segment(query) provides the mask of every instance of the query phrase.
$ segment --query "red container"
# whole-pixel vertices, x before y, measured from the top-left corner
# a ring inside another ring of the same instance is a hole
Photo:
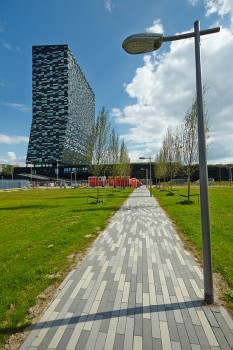
[[[90,187],[105,187],[106,185],[106,177],[88,177],[88,183]]]

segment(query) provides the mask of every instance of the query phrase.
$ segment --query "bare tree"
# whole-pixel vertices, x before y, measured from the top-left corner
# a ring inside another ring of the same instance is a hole
[[[97,176],[103,175],[106,165],[108,162],[108,156],[110,137],[110,124],[108,118],[108,114],[104,107],[103,107],[100,112],[96,120],[96,121],[91,142],[92,146],[92,157],[93,173],[96,177]]]
[[[161,148],[159,152],[156,156],[155,159],[154,173],[156,181],[156,187],[159,186],[160,188],[160,183],[161,179],[163,179],[165,180],[167,170],[166,165],[166,164],[163,157],[163,152]]]
[[[121,178],[123,177],[130,176],[131,170],[130,159],[129,157],[127,148],[125,144],[124,140],[122,140],[120,148],[119,163],[119,174]]]
[[[188,183],[188,202],[190,197],[190,193],[191,175],[196,171],[197,166],[194,165],[198,163],[198,117],[197,104],[197,100],[198,99],[194,98],[191,106],[188,110],[186,114],[184,120],[182,125],[181,123],[180,142],[179,140],[180,147],[181,161],[183,166],[183,170],[187,177]],[[209,129],[207,116],[207,112],[205,110],[204,114],[205,124],[205,132],[208,133]],[[206,88],[204,88],[204,95],[206,91]],[[206,105],[204,100],[204,107]]]
[[[172,184],[171,180],[175,177],[180,167],[180,156],[179,145],[178,134],[172,132],[172,128],[168,126],[167,131],[165,136],[164,136],[162,148],[162,152],[164,159],[165,162],[167,166],[167,174],[170,180],[171,188],[170,188],[172,191]]]
[[[112,128],[110,135],[109,149],[108,152],[109,155],[108,160],[109,168],[109,172],[112,176],[114,182],[115,176],[116,176],[118,171],[119,155],[119,137],[114,128]]]

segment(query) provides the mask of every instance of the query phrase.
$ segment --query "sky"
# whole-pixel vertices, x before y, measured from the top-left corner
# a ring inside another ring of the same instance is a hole
[[[195,70],[195,47],[194,38],[164,43],[160,49],[149,54],[129,55],[122,48],[122,43],[127,36],[137,33],[162,33],[167,36],[194,31],[194,21],[199,20],[201,30],[221,26],[221,32],[201,37],[202,82],[208,90],[205,95],[210,131],[208,139],[207,156],[208,164],[233,164],[233,6],[233,0],[64,0],[1,0],[0,6],[0,163],[24,166],[25,162],[32,118],[32,45],[68,44],[95,94],[95,116],[104,106],[108,112],[111,124],[126,143],[131,162],[138,162],[139,157],[155,157],[158,153],[164,136],[168,127],[174,129],[182,123],[186,113],[191,105],[196,93]]]

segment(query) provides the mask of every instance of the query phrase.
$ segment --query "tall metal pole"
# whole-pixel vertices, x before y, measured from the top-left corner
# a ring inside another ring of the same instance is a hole
[[[58,177],[59,173],[58,166],[58,160],[57,163],[57,187],[58,185]]]
[[[204,117],[203,98],[202,80],[201,71],[200,39],[200,22],[196,21],[194,24],[195,40],[195,50],[196,72],[196,84],[197,100],[198,122],[198,133],[199,155],[200,188],[201,221],[202,229],[202,239],[203,261],[204,285],[204,300],[209,304],[214,303],[213,283],[212,262],[211,246],[210,227],[209,205],[208,192],[208,174],[206,152],[205,127]]]

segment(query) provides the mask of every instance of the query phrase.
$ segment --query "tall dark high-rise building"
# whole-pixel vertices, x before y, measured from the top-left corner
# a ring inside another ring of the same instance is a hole
[[[85,164],[87,149],[87,143],[90,138],[95,116],[95,99],[94,94],[89,84],[79,66],[75,58],[67,45],[48,45],[44,46],[33,46],[32,51],[32,122],[26,163],[45,166],[54,164],[58,162],[62,164]]]

